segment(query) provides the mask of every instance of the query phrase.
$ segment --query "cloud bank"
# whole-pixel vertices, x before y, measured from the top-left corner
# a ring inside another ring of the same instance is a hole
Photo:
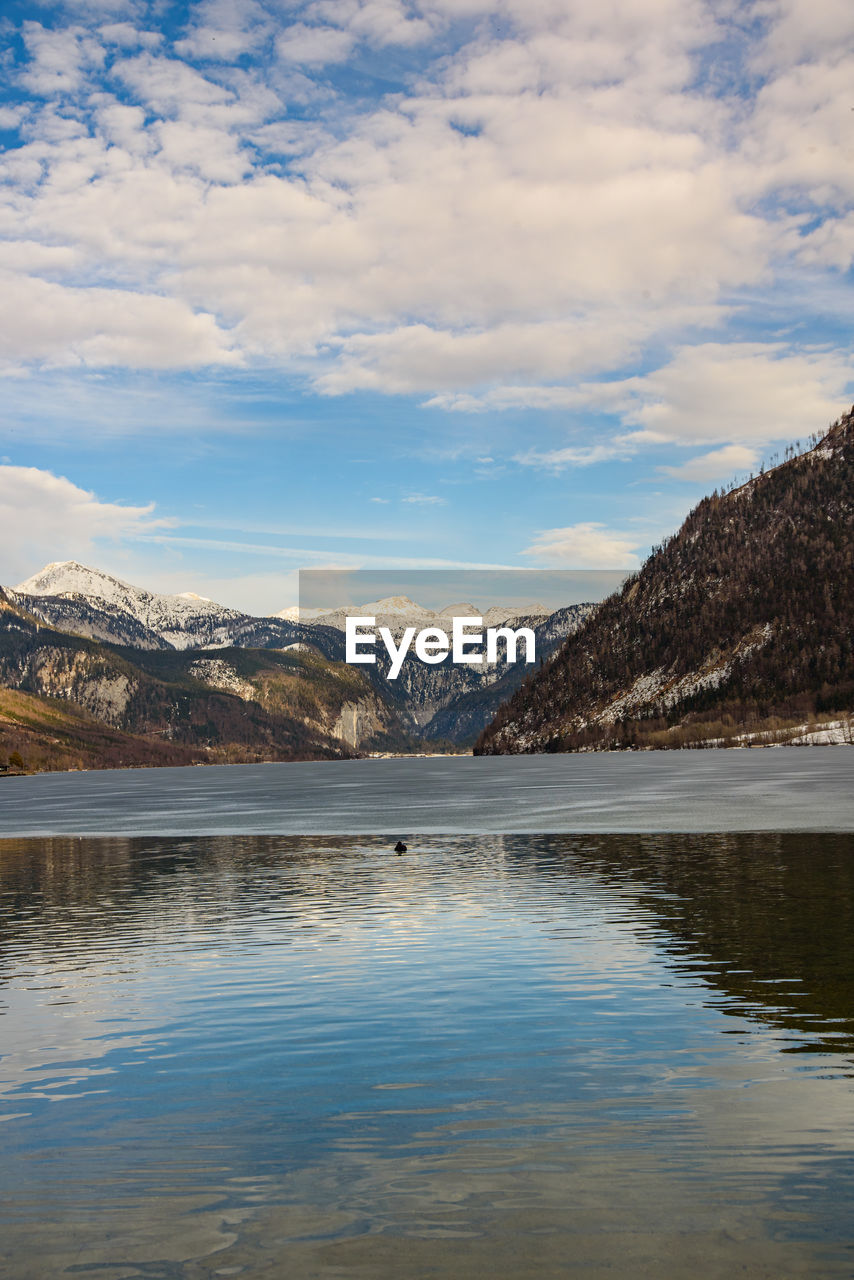
[[[105,1],[58,5],[51,24],[18,13],[11,96],[0,121],[10,140],[0,162],[0,343],[7,372],[41,366],[183,370],[275,366],[327,397],[360,391],[423,396],[434,408],[467,411],[544,409],[582,422],[603,414],[640,446],[658,441],[746,447],[813,429],[839,412],[853,374],[850,360],[823,323],[844,309],[838,286],[854,260],[854,174],[850,162],[854,18],[838,0],[762,0],[761,5],[695,0],[408,0],[202,0],[184,8]],[[785,323],[773,306],[782,281],[788,291]],[[813,320],[806,330],[791,322],[792,310]]]

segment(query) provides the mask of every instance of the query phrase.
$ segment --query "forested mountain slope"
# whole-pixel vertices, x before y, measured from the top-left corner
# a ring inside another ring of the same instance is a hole
[[[679,532],[654,551],[641,570],[601,606],[565,644],[552,663],[528,681],[501,709],[479,739],[475,752],[483,754],[633,747],[737,744],[745,732],[784,737],[785,726],[836,713],[849,718],[854,698],[854,409],[809,450],[754,478],[739,488],[707,497],[690,513]]]

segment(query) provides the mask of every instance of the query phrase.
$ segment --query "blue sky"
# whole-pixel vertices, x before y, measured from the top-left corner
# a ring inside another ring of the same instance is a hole
[[[157,590],[191,590],[261,613],[295,601],[298,568],[467,567],[618,568],[638,563],[701,496],[827,425],[852,403],[851,264],[854,257],[854,8],[845,0],[268,0],[72,0],[43,6],[10,2],[3,7],[0,187],[0,581],[13,584],[51,560],[76,558]]]

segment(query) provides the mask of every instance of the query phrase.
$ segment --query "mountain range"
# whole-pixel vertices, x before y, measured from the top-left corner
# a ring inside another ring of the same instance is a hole
[[[216,648],[232,646],[268,648],[296,640],[302,634],[282,619],[253,617],[189,592],[176,595],[157,594],[128,584],[104,572],[70,561],[51,563],[7,594],[47,625],[105,642],[145,650]]]
[[[296,607],[283,611],[277,617],[291,616],[292,620],[309,622],[315,626],[333,626],[340,630],[345,628],[347,617],[355,615],[375,617],[375,627],[386,626],[397,638],[406,627],[413,626],[418,629],[434,626],[449,630],[454,617],[481,617],[484,627],[498,627],[523,617],[540,621],[550,616],[551,611],[543,605],[536,605],[523,609],[506,605],[490,607],[483,611],[472,603],[463,602],[449,605],[437,610],[424,607],[405,596],[393,596],[355,606],[349,606],[328,610],[307,610]]]
[[[120,646],[49,626],[22,606],[20,594],[0,591],[0,759],[14,757],[29,769],[73,768],[139,764],[172,764],[330,758],[352,755],[360,738],[387,750],[404,749],[410,741],[399,719],[360,671],[296,646],[279,648],[157,649]]]
[[[448,628],[453,615],[477,612],[468,604],[433,611],[399,596],[352,608],[327,610],[306,621],[248,615],[190,593],[161,596],[74,561],[53,563],[0,596],[0,683],[5,701],[0,706],[0,755],[16,753],[32,767],[94,767],[100,763],[166,763],[318,757],[417,749],[429,744],[469,745],[524,676],[524,665],[508,667],[503,660],[480,667],[426,664],[409,654],[398,681],[389,680],[387,655],[380,651],[376,666],[352,667],[343,663],[345,614],[371,614],[398,635],[404,626],[441,622]],[[569,630],[584,619],[592,606],[580,605],[526,619],[538,631],[541,653],[552,653]],[[487,612],[488,626],[507,620],[507,607]]]
[[[743,484],[706,497],[617,593],[604,602],[520,615],[507,606],[486,611],[485,625],[531,626],[537,638],[538,670],[500,660],[478,666],[426,664],[410,653],[393,681],[386,652],[378,645],[376,665],[355,667],[343,663],[347,613],[373,616],[398,636],[406,626],[449,626],[454,616],[479,614],[468,602],[430,610],[403,596],[360,605],[255,617],[192,594],[158,595],[72,561],[52,564],[13,589],[0,589],[0,751],[32,768],[313,758],[445,748],[494,753],[771,744],[798,740],[852,740],[854,662],[854,409],[809,448]]]

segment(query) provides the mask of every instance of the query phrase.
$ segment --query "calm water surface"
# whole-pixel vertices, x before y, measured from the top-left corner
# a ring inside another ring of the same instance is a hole
[[[723,1277],[851,1276],[854,1272],[854,837],[846,835],[424,837],[396,858],[385,840],[354,838],[51,839],[0,842],[0,1193],[4,1204],[0,1272],[16,1280],[64,1276],[182,1280],[222,1276],[384,1280],[582,1276]]]

